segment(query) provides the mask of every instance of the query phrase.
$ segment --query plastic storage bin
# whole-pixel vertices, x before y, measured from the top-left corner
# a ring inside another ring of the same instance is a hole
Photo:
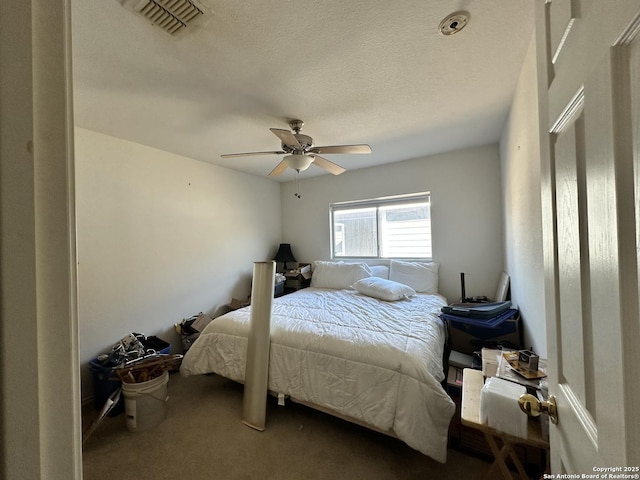
[[[121,381],[113,371],[113,367],[104,366],[96,359],[90,361],[90,369],[93,377],[94,397],[94,406],[96,410],[100,410],[111,394],[121,386]],[[109,416],[115,416],[124,412],[124,398],[121,396],[118,402],[109,413]]]
[[[151,350],[155,350],[156,353],[161,354],[170,354],[170,348],[171,348],[170,344],[159,338],[155,336],[150,336],[140,341],[144,346],[147,351]]]

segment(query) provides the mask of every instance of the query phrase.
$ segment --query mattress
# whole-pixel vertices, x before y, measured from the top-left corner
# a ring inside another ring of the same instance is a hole
[[[438,315],[446,302],[443,296],[420,294],[405,300],[388,302],[362,295],[353,290],[336,290],[311,287],[273,300],[268,390],[286,395],[294,400],[314,405],[396,436],[413,448],[441,462],[445,462],[449,422],[455,410],[454,404],[440,383],[444,378],[442,362],[445,336],[445,328]],[[250,325],[250,306],[223,315],[210,323],[185,355],[180,370],[182,375],[214,373],[239,382],[244,381],[247,341]]]

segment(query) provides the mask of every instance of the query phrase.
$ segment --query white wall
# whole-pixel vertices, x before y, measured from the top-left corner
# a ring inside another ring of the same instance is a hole
[[[512,300],[520,309],[523,320],[526,347],[532,346],[541,356],[546,356],[546,332],[544,310],[544,280],[543,267],[540,174],[540,157],[538,137],[538,109],[535,40],[532,38],[520,75],[516,93],[513,100],[509,119],[505,128],[500,144],[502,163],[502,184],[504,214],[505,270],[511,277]]]
[[[215,315],[233,297],[244,298],[249,294],[253,262],[270,259],[281,239],[280,185],[270,180],[237,172],[83,129],[76,128],[76,158],[80,351],[83,374],[83,399],[93,394],[90,372],[86,364],[127,334],[133,332],[159,336],[179,349],[179,338],[173,329],[174,323],[201,311]]]
[[[295,198],[295,182],[285,183],[282,188],[283,241],[292,244],[292,249],[298,261],[305,262],[330,258],[329,203],[355,200],[426,191],[431,193],[431,206],[434,261],[440,262],[439,291],[451,301],[458,301],[460,294],[460,272],[471,273],[466,282],[467,295],[493,295],[503,266],[502,231],[502,213],[500,189],[500,162],[497,144],[451,152],[419,159],[345,172],[341,176],[326,175],[304,179],[304,172],[299,183],[302,199]]]

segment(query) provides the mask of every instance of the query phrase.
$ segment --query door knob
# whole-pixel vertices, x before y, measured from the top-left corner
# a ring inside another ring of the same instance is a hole
[[[553,424],[557,424],[558,422],[557,407],[554,395],[550,395],[548,401],[542,401],[530,394],[524,394],[520,396],[518,401],[520,409],[530,417],[536,417],[543,413],[548,414],[550,419]]]

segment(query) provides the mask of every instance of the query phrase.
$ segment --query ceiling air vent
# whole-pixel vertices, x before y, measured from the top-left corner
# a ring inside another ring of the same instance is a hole
[[[145,18],[154,25],[162,29],[172,35],[176,35],[201,20],[209,11],[200,3],[194,0],[120,0],[124,6],[136,12]]]

